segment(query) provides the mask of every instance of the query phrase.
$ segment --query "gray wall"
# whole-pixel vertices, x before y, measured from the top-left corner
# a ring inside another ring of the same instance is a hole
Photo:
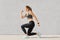
[[[40,30],[39,29],[40,33],[45,35],[46,34],[47,35],[60,34],[60,30],[59,32],[60,28],[60,24],[59,26],[60,22],[60,0],[31,0],[33,1],[29,0],[23,0],[25,1],[21,0],[0,0],[0,34],[22,34],[23,33],[20,27],[21,25],[22,24],[27,22],[26,18],[24,19],[20,19],[20,10],[24,8],[26,5],[26,4],[31,6],[35,14],[39,20],[41,24],[41,26],[39,27],[36,25],[34,29],[34,31],[36,31],[36,27],[37,29],[38,27],[37,32],[39,28]]]

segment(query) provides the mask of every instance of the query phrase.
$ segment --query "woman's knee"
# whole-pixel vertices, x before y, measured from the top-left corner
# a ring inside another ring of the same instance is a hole
[[[21,28],[24,28],[24,25],[21,25]]]

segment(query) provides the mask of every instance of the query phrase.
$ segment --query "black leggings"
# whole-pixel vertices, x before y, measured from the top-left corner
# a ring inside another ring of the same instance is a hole
[[[21,26],[22,29],[24,33],[30,36],[32,35],[36,35],[36,33],[31,33],[35,25],[34,21],[30,21],[30,22]],[[25,28],[29,28],[28,31],[29,32],[26,32]]]

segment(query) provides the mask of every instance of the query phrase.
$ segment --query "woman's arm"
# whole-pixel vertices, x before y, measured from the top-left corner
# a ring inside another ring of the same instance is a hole
[[[22,12],[23,14],[23,9],[20,13],[20,16],[22,19],[26,17],[24,16],[23,16]]]
[[[36,21],[37,21],[38,26],[40,26],[40,24],[36,16],[32,11],[31,13]]]

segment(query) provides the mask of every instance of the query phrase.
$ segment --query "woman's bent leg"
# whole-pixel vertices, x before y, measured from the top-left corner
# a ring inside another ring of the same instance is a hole
[[[29,36],[36,35],[36,33],[32,33],[33,28],[35,27],[35,23],[32,21],[28,24],[31,24],[27,27],[29,27],[28,32],[28,34]]]
[[[25,25],[22,25],[21,27],[23,32],[26,34]]]
[[[29,24],[27,23],[21,26],[23,32],[26,34],[26,29],[24,28],[29,28]]]
[[[28,29],[28,34],[29,36],[36,35],[36,33],[32,33],[32,31],[34,27]]]

